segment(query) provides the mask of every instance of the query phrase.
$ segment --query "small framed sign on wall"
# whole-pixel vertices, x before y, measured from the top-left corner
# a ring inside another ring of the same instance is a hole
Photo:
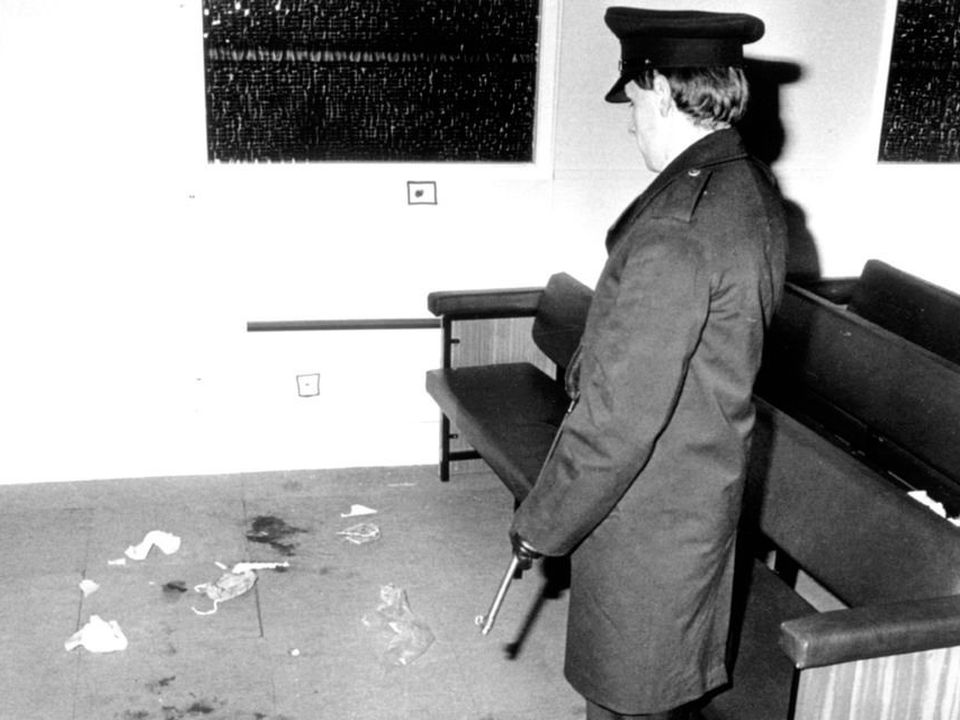
[[[371,161],[533,162],[535,140],[540,0],[213,0],[203,0],[208,160],[212,162]]]
[[[878,160],[890,162],[960,162],[960,0],[898,0],[886,93]]]

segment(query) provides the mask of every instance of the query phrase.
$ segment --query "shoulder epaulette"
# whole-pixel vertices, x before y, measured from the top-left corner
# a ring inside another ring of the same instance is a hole
[[[709,168],[691,168],[679,176],[664,190],[656,211],[656,217],[667,217],[688,223],[692,221],[698,204],[706,188],[712,173]]]

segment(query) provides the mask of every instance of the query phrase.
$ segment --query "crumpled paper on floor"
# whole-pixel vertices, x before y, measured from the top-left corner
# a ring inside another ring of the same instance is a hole
[[[340,513],[340,518],[346,518],[366,515],[377,514],[377,510],[360,504],[352,504],[350,510],[346,513]]]
[[[164,554],[169,555],[178,551],[181,544],[181,538],[168,532],[157,530],[152,530],[146,534],[143,540],[137,545],[128,547],[124,554],[129,558],[135,560],[144,560],[154,546],[158,547]]]
[[[90,652],[103,653],[125,650],[128,646],[128,641],[118,624],[115,620],[105,621],[97,615],[91,615],[86,625],[70,637],[64,644],[66,650],[71,651],[77,647],[82,646]]]
[[[90,579],[84,579],[79,583],[79,587],[84,597],[87,597],[99,589],[101,585]]]
[[[388,666],[405,666],[411,664],[425,652],[435,640],[435,636],[427,624],[411,611],[405,590],[388,583],[380,588],[380,601],[376,608],[363,616],[362,621],[366,627],[379,633],[379,638],[387,644],[380,657],[381,663]]]

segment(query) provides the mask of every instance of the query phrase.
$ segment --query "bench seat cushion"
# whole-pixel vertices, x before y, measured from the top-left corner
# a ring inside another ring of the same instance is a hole
[[[567,407],[568,399],[560,384],[531,363],[521,362],[428,371],[426,382],[427,390],[460,433],[480,454],[518,499],[522,500],[534,483]]]
[[[792,663],[779,647],[780,623],[786,620],[813,614],[815,610],[769,569],[755,560],[745,607],[735,608],[733,635],[738,641],[731,687],[717,694],[701,713],[704,720],[788,720],[794,671]],[[742,598],[747,588],[738,588],[737,596]]]

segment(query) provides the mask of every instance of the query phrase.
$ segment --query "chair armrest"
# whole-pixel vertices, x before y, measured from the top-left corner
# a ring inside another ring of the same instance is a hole
[[[445,316],[456,320],[532,316],[535,315],[543,292],[543,287],[530,287],[526,288],[514,288],[459,291],[438,291],[428,294],[428,308],[433,315],[440,317]]]
[[[859,277],[842,277],[838,278],[830,278],[806,280],[793,280],[795,284],[810,292],[836,304],[845,305],[850,302],[855,288],[860,279]]]
[[[960,645],[960,595],[936,598],[904,601],[826,612],[786,621],[781,624],[780,646],[798,669],[822,666],[871,658],[923,651]]]

